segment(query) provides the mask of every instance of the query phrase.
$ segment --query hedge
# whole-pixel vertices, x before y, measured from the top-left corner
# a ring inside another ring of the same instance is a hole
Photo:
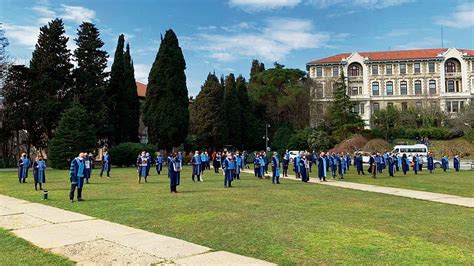
[[[154,156],[154,153],[158,150],[155,146],[147,144],[126,142],[128,143],[123,143],[112,147],[109,151],[112,160],[112,164],[120,167],[125,166],[135,165],[138,155],[143,151],[149,152],[150,154]]]

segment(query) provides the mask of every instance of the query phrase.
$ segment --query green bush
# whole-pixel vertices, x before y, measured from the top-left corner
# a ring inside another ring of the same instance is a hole
[[[440,127],[441,128],[435,127],[432,127],[428,128],[400,128],[396,137],[400,138],[413,139],[424,137],[428,137],[429,139],[438,140],[443,140],[452,139],[456,134],[450,130],[446,128]]]
[[[148,152],[153,156],[157,149],[155,146],[147,144],[126,142],[128,143],[123,143],[112,147],[109,151],[112,160],[112,164],[120,167],[133,165],[136,163],[137,157],[142,151]]]
[[[317,152],[321,151],[325,151],[329,149],[333,146],[332,138],[331,137],[327,132],[320,130],[311,130],[313,131],[309,134],[308,141],[309,148],[313,151],[317,151]]]

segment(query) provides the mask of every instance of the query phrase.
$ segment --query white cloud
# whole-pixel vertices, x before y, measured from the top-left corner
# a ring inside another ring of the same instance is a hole
[[[64,19],[65,20],[69,20],[75,22],[79,24],[83,22],[92,22],[95,18],[96,15],[94,10],[89,9],[81,6],[73,6],[62,4],[61,3],[62,11],[64,12],[60,17]]]
[[[143,64],[136,64],[134,65],[135,73],[135,78],[136,80],[145,84],[149,83],[148,82],[148,77],[151,67],[151,65]]]
[[[381,9],[396,6],[416,1],[414,0],[307,0],[307,4],[313,5],[319,8],[326,8],[331,6],[340,5],[349,6],[367,9]]]
[[[32,8],[40,17],[38,20],[38,23],[42,24],[46,24],[57,16],[55,11],[52,10],[45,6],[36,6]]]
[[[39,33],[39,26],[27,26],[15,25],[4,23],[5,34],[10,41],[11,46],[17,45],[26,46],[30,49],[33,49],[37,41]]]
[[[441,47],[441,41],[439,38],[431,37],[426,37],[424,38],[420,38],[419,40],[411,42],[400,44],[393,47],[394,50],[406,50],[421,49],[432,48],[437,46]],[[452,44],[452,42],[448,40],[444,40],[444,44],[446,48],[446,45]]]
[[[463,4],[457,5],[454,12],[448,12],[441,18],[436,18],[435,21],[437,24],[455,28],[463,28],[474,27],[474,3],[465,3]]]
[[[325,47],[330,38],[329,33],[319,32],[315,31],[310,20],[287,18],[274,18],[267,20],[265,26],[259,29],[250,29],[245,32],[226,32],[222,34],[218,34],[200,33],[193,37],[186,38],[182,45],[188,49],[198,50],[205,53],[209,57],[221,61],[233,61],[242,58],[258,58],[266,60],[282,60],[294,50]]]
[[[266,10],[270,10],[288,7],[290,8],[300,4],[301,0],[229,0],[229,5],[232,7],[239,7],[249,12],[259,11]]]

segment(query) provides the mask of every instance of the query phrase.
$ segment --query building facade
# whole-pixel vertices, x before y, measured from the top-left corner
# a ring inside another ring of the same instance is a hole
[[[357,52],[340,54],[306,63],[310,78],[315,82],[311,92],[312,103],[310,108],[311,118],[311,126],[316,127],[333,96],[334,85],[340,78],[341,71],[343,71],[346,78],[347,92],[354,104],[354,112],[358,113],[369,127],[371,115],[378,110],[391,106],[397,107],[404,110],[410,107],[436,107],[447,113],[457,113],[474,99],[474,50],[450,48],[432,49],[376,52]]]

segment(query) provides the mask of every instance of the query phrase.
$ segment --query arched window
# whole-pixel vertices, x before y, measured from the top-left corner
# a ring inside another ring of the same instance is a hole
[[[421,95],[422,93],[422,85],[420,80],[416,80],[414,83],[415,95]]]
[[[372,85],[372,95],[377,96],[379,95],[379,82],[373,82]]]
[[[388,81],[387,83],[386,81],[386,95],[393,95],[393,83],[392,81]]]
[[[456,72],[456,66],[455,62],[451,61],[447,61],[445,65],[445,70],[447,73],[451,73]]]
[[[407,95],[407,82],[405,81],[401,81],[400,84],[400,95]]]
[[[436,81],[434,80],[430,80],[429,83],[429,93],[432,94],[436,94]]]
[[[351,76],[361,76],[361,68],[360,64],[356,63],[351,64],[348,68],[348,75]]]

